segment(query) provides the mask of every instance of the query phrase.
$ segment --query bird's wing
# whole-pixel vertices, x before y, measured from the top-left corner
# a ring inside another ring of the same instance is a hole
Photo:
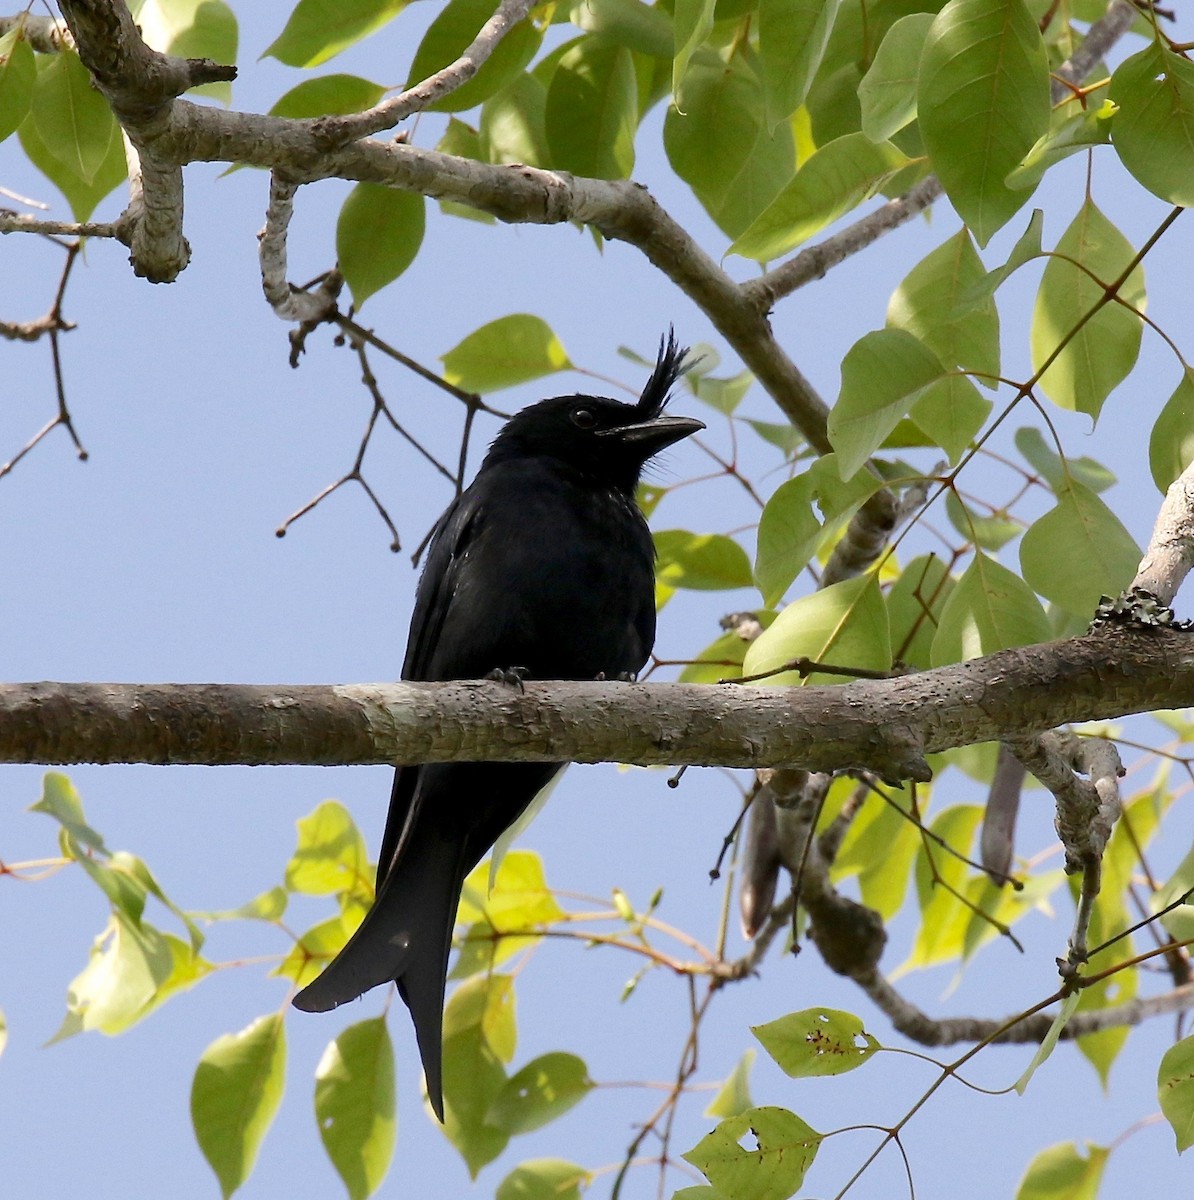
[[[462,493],[443,515],[433,533],[426,563],[417,590],[402,675],[405,680],[427,680],[430,661],[438,643],[440,631],[451,606],[469,546],[481,529],[484,517],[484,508],[476,488]]]
[[[427,680],[429,667],[443,624],[450,609],[469,544],[480,528],[483,520],[483,509],[475,492],[465,491],[444,513],[433,532],[426,562],[417,589],[402,677],[409,680]],[[417,814],[419,767],[406,766],[396,771],[378,862],[377,885],[381,887],[399,856]]]

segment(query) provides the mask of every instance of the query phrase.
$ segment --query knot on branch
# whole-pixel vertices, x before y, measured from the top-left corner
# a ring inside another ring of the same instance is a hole
[[[878,912],[836,892],[827,891],[819,894],[807,894],[801,898],[810,918],[809,934],[829,968],[839,975],[853,977],[873,971],[879,962],[886,944],[887,936],[882,917]]]

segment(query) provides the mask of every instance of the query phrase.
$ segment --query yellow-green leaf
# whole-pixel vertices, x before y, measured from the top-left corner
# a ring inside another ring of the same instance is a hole
[[[801,166],[793,178],[730,247],[730,252],[761,261],[773,259],[786,253],[876,193],[889,178],[908,163],[907,157],[890,142],[874,143],[861,133],[849,133],[822,146]]]
[[[298,844],[285,869],[285,885],[290,890],[316,895],[328,894],[357,887],[369,877],[367,853],[362,835],[346,808],[336,800],[321,802],[313,812],[297,821]]]
[[[476,330],[441,357],[447,381],[465,390],[483,393],[500,390],[570,368],[572,364],[561,342],[545,321],[534,315],[522,313],[509,315],[490,322]]]
[[[888,670],[891,665],[890,635],[885,604],[876,578],[869,574],[832,585],[793,602],[781,611],[771,626],[749,645],[743,664],[744,675],[755,675],[773,670],[794,659],[806,657],[815,661],[874,670]],[[768,677],[767,683],[779,686],[800,683],[799,675],[790,671]],[[815,683],[840,682],[840,678],[813,674],[808,681]]]
[[[74,51],[64,48],[58,53],[46,56],[39,66],[31,100],[30,113],[43,144],[66,171],[85,184],[93,184],[106,156],[117,124],[102,94],[92,86],[90,74]]]
[[[220,1036],[204,1051],[194,1076],[191,1093],[191,1115],[198,1145],[217,1177],[225,1200],[243,1184],[252,1170],[261,1143],[277,1111],[284,1088],[286,1056],[285,1025],[280,1015],[274,1014],[261,1017],[239,1033]]]
[[[1170,203],[1185,206],[1194,205],[1194,63],[1164,46],[1157,40],[1124,61],[1113,74],[1108,97],[1118,108],[1112,127],[1113,144],[1124,165],[1144,188]]]
[[[792,1013],[765,1024],[751,1027],[752,1032],[772,1058],[789,1077],[796,1078],[842,1074],[862,1066],[880,1046],[878,1041],[866,1032],[860,1019],[846,1011],[824,1008],[811,1008]]]
[[[1048,129],[1050,121],[1049,70],[1046,49],[1036,20],[1022,0],[949,0],[930,25],[921,60],[917,103],[920,129],[931,163],[954,207],[982,245],[1028,200],[1032,189],[1010,189],[1004,180]]]
[[[365,1200],[377,1190],[386,1175],[393,1153],[396,1135],[396,1112],[393,1050],[384,1015],[348,1026],[328,1045],[316,1069],[314,1104],[320,1135],[330,1160],[344,1183],[351,1200]]]
[[[1015,1200],[1096,1200],[1106,1163],[1110,1153],[1110,1149],[1086,1142],[1086,1157],[1075,1143],[1064,1143],[1048,1147],[1032,1159],[1018,1188]]]
[[[988,555],[978,552],[948,597],[932,647],[933,666],[945,665],[992,653],[998,650],[1048,641],[1051,637],[1050,625],[1037,597],[1024,581]]]
[[[0,142],[11,135],[21,124],[29,110],[37,75],[34,53],[23,35],[23,28],[17,25],[0,38]]]
[[[1144,270],[1136,265],[1117,293],[1124,303],[1105,302],[1105,285],[1111,285],[1127,268],[1135,256],[1132,245],[1088,198],[1062,237],[1043,274],[1034,309],[1031,339],[1033,370],[1044,371],[1039,385],[1058,406],[1086,413],[1096,420],[1107,396],[1131,371],[1140,350],[1143,320],[1131,309],[1145,310]]]
[[[1158,416],[1150,436],[1149,449],[1150,467],[1154,481],[1161,492],[1166,492],[1169,486],[1194,460],[1194,370],[1186,366],[1183,370],[1182,379]]]
[[[264,51],[262,56],[272,56],[289,66],[307,68],[318,66],[387,23],[408,5],[411,0],[299,0],[279,37]]]
[[[1158,1095],[1161,1109],[1174,1131],[1178,1153],[1194,1145],[1194,1036],[1188,1036],[1167,1050],[1162,1058],[1158,1071]]]
[[[838,467],[843,480],[854,475],[894,429],[926,389],[950,373],[934,353],[918,338],[902,329],[884,329],[865,334],[847,353],[841,365],[841,392],[829,416],[828,436],[837,454]]]
[[[753,1108],[725,1120],[682,1157],[701,1171],[719,1194],[729,1197],[748,1197],[752,1200],[788,1200],[799,1188],[819,1149],[821,1136],[794,1113],[782,1108],[769,1106]]]
[[[351,289],[356,307],[360,308],[367,298],[398,277],[414,260],[422,242],[425,226],[425,200],[420,194],[369,183],[358,183],[343,204],[337,223],[336,247],[339,266]]]
[[[579,1103],[595,1086],[582,1059],[571,1053],[552,1052],[537,1057],[510,1077],[490,1105],[485,1121],[511,1136],[532,1131],[547,1124]]]
[[[1142,555],[1125,526],[1095,493],[1072,479],[1059,493],[1057,506],[1036,520],[1024,535],[1020,547],[1020,559],[1025,581],[1043,597],[1073,613],[1085,616],[1091,614],[1103,595],[1116,595],[1131,583]]]

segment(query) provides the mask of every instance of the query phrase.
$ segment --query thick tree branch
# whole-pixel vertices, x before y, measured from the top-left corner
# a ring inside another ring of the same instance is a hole
[[[43,684],[0,684],[0,761],[45,763],[352,764],[432,761],[619,761],[644,765],[685,763],[739,767],[796,766],[812,770],[869,769],[886,779],[927,779],[924,755],[1032,729],[1194,704],[1194,636],[1181,631],[1108,629],[1082,637],[1014,650],[896,679],[808,689],[673,684],[529,683],[523,693],[488,682],[326,686]]]

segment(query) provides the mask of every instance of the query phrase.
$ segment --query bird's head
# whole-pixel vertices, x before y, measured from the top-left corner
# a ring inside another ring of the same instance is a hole
[[[687,349],[678,346],[671,330],[661,342],[656,365],[636,404],[628,404],[604,397],[573,395],[546,399],[515,414],[499,432],[486,459],[485,465],[522,458],[540,457],[553,458],[589,476],[633,494],[644,465],[657,452],[705,427],[698,419],[665,414],[671,387],[690,365]]]

